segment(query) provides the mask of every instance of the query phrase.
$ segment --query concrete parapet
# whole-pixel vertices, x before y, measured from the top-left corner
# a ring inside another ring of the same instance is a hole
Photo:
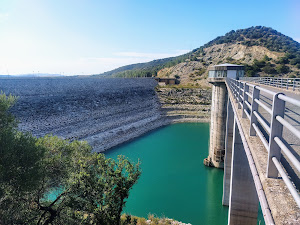
[[[255,186],[248,161],[241,138],[236,122],[234,122],[233,141],[232,151],[231,174],[230,190],[229,209],[228,225],[257,225],[257,220],[258,208],[259,202]]]
[[[232,107],[230,100],[228,100],[227,111],[226,129],[225,148],[224,172],[223,185],[223,191],[222,204],[228,206],[229,206],[230,185],[231,175],[231,167],[232,155],[233,135],[234,115]]]
[[[255,166],[258,173],[258,179],[260,180],[267,202],[267,210],[271,211],[272,216],[275,224],[293,225],[300,224],[300,213],[299,208],[293,198],[284,182],[281,178],[278,179],[268,178],[266,173],[267,169],[268,152],[266,150],[263,144],[258,136],[253,136],[249,135],[250,126],[249,119],[242,119],[242,111],[238,109],[238,104],[234,102],[234,98],[233,94],[230,90],[228,94],[230,97],[233,109],[237,112],[236,115],[241,125],[242,131],[254,161]],[[263,205],[262,208],[263,211]]]

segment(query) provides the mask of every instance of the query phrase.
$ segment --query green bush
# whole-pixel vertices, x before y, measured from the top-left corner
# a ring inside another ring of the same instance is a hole
[[[123,156],[119,156],[118,160],[106,159],[103,154],[91,153],[91,147],[85,142],[77,141],[69,142],[54,136],[46,136],[38,139],[27,133],[22,133],[17,130],[17,123],[9,111],[16,100],[14,97],[1,94],[0,99],[0,184],[0,212],[1,224],[120,224],[121,213],[131,188],[137,181],[141,173],[138,164],[133,164]],[[48,195],[55,190],[56,194]]]
[[[276,71],[279,73],[285,74],[289,72],[290,72],[290,68],[288,66],[280,64],[281,65],[276,66]]]

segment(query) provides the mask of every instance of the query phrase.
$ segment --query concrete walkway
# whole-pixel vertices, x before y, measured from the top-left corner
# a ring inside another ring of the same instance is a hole
[[[299,213],[299,209],[296,203],[290,193],[285,184],[281,178],[277,179],[267,178],[266,173],[267,165],[268,153],[266,149],[260,140],[258,136],[249,136],[250,124],[248,118],[242,118],[242,110],[238,108],[238,103],[235,102],[232,92],[228,89],[229,95],[231,100],[233,108],[237,111],[237,119],[240,121],[243,133],[249,146],[256,168],[258,172],[260,181],[263,187],[264,192],[266,196],[268,204],[270,208],[275,224],[300,224]],[[296,118],[298,118],[300,110],[289,106],[288,107],[285,117],[286,119],[289,115],[292,119],[288,120],[296,124],[300,120]],[[272,102],[272,95],[260,92],[263,94],[263,98],[261,98],[267,106],[271,108]],[[284,130],[284,137],[288,143],[294,143],[293,147],[298,146],[295,139],[291,137],[287,130]],[[259,108],[259,112],[262,116],[266,117],[266,122],[270,123],[270,115],[265,111],[261,108]],[[295,184],[299,178],[296,173],[293,179]],[[300,149],[296,148],[295,154],[299,157],[299,150]],[[285,164],[285,157],[282,157],[281,163]],[[265,137],[269,136],[265,131]],[[250,104],[252,100],[249,98]],[[264,85],[259,85],[262,87]],[[291,175],[289,170],[289,175]]]
[[[300,107],[294,105],[290,103],[286,103],[285,115],[284,118],[297,129],[300,130]],[[283,137],[286,142],[291,146],[290,150],[296,157],[300,162],[300,140],[286,128],[284,126],[283,131]],[[291,179],[294,183],[298,190],[300,190],[300,173],[295,169],[291,165],[287,158],[284,154],[280,161],[285,168]],[[257,85],[268,90],[278,93],[282,93],[289,97],[296,99],[300,101],[300,92],[296,91],[288,90],[282,88],[278,88],[260,84],[253,83],[251,84]],[[273,96],[268,93],[261,92],[261,99],[271,110],[272,106]],[[270,124],[270,114],[261,107],[259,107],[259,113],[265,118],[268,125]],[[267,131],[263,134],[268,138]]]

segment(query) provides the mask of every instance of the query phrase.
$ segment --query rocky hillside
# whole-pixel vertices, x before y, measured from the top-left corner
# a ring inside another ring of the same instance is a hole
[[[118,77],[137,77],[152,76],[176,78],[183,84],[196,85],[207,85],[205,80],[207,73],[207,69],[209,65],[224,63],[231,63],[242,64],[246,66],[246,76],[265,76],[269,75],[274,76],[300,77],[300,44],[292,39],[271,28],[259,26],[229,32],[223,36],[218,37],[201,47],[181,56],[157,60],[147,63],[134,64],[116,69],[103,74]]]
[[[186,87],[166,87],[156,87],[156,91],[160,101],[161,105],[161,109],[163,113],[172,123],[181,122],[210,122],[211,97],[211,90],[209,89],[207,90],[202,88],[192,87],[194,88]]]
[[[285,53],[279,52],[271,51],[264,47],[260,46],[246,46],[239,43],[235,44],[227,43],[222,44],[214,45],[203,49],[203,52],[198,55],[193,55],[192,59],[188,59],[184,62],[183,62],[171,67],[162,69],[158,71],[157,76],[162,77],[178,78],[181,84],[206,84],[207,70],[209,65],[214,65],[216,64],[229,63],[251,65],[258,61],[259,62],[263,61],[266,55],[272,63],[275,69],[277,65],[276,61],[277,62],[280,58],[285,56]],[[297,72],[298,70],[292,66],[291,71]],[[263,75],[261,70],[257,73]]]

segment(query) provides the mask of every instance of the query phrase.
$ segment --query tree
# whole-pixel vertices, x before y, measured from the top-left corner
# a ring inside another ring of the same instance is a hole
[[[121,156],[118,157],[118,161],[111,159],[106,159],[104,154],[90,153],[91,147],[85,142],[74,141],[70,143],[53,136],[47,136],[38,140],[38,145],[47,147],[47,161],[45,164],[45,180],[49,182],[42,183],[37,193],[48,193],[54,188],[61,187],[61,191],[53,199],[45,201],[42,195],[37,196],[37,204],[40,211],[40,224],[61,223],[67,224],[72,224],[76,221],[83,221],[90,224],[119,224],[121,213],[125,204],[125,200],[129,195],[129,191],[137,181],[140,175],[139,164],[134,165],[127,159]]]
[[[269,65],[265,65],[267,66],[263,67],[262,71],[263,69],[263,73],[264,72],[267,74],[277,74],[277,72],[275,68]]]
[[[0,99],[0,184],[0,224],[9,224],[30,223],[32,216],[30,208],[31,206],[30,193],[34,191],[38,186],[41,175],[41,160],[44,155],[44,148],[36,146],[36,138],[32,137],[29,133],[22,133],[17,130],[17,123],[12,115],[7,111],[12,107],[16,100],[13,96],[7,96],[1,92]]]
[[[276,65],[276,70],[278,73],[282,73],[285,74],[289,72],[290,70],[290,68],[288,66],[281,64],[277,66]]]
[[[91,153],[91,147],[85,142],[77,141],[69,142],[54,136],[46,136],[38,139],[27,133],[17,132],[17,123],[13,117],[8,111],[15,101],[14,97],[1,94],[0,99],[0,183],[0,224],[119,224],[121,213],[125,204],[125,200],[129,195],[129,191],[137,181],[141,173],[138,164],[132,164],[129,160],[119,155],[118,160],[106,159],[103,154]]]

